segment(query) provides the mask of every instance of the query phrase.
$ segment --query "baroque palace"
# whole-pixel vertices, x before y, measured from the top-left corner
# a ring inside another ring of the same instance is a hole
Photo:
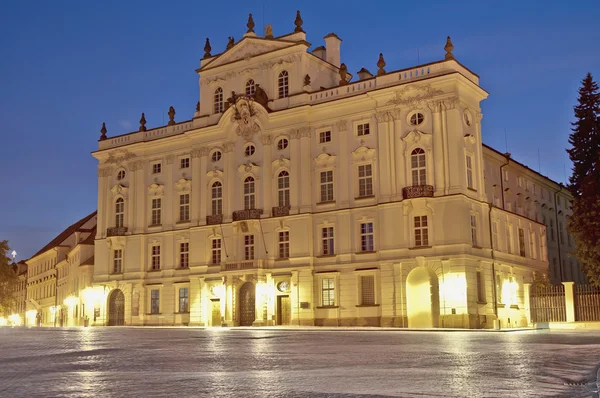
[[[573,244],[566,230],[566,217],[570,214],[569,193],[556,183],[482,143],[480,102],[489,94],[479,86],[479,77],[456,60],[448,37],[441,61],[399,70],[389,70],[381,53],[374,74],[362,67],[355,79],[341,59],[341,39],[333,32],[324,37],[325,45],[310,50],[298,11],[293,32],[275,38],[269,25],[261,38],[255,31],[251,14],[243,38],[236,43],[232,37],[223,52],[214,55],[208,38],[198,70],[200,93],[193,119],[178,122],[171,107],[167,126],[149,129],[143,114],[138,131],[109,138],[103,124],[98,145],[98,211],[70,228],[73,235],[89,232],[88,222],[94,222],[93,256],[87,250],[88,236],[78,236],[67,250],[44,250],[28,262],[33,286],[47,286],[47,261],[67,279],[40,298],[38,306],[46,308],[38,323],[69,305],[69,316],[60,318],[64,324],[246,326],[259,325],[302,325],[489,328],[527,326],[525,291],[537,274],[548,274],[553,282],[585,280],[575,259],[568,257]],[[73,263],[93,265],[93,276],[79,278],[78,291],[67,278]],[[84,256],[72,257],[75,245]]]

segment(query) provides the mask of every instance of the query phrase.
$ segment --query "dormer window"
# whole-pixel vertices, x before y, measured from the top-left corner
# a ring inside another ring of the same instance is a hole
[[[284,98],[288,97],[289,93],[288,72],[284,70],[279,74],[278,81],[278,90],[279,98]]]
[[[224,108],[223,103],[223,90],[220,86],[215,90],[214,97],[214,112],[217,113],[222,113]]]
[[[246,82],[245,89],[246,96],[253,96],[255,93],[255,83],[253,79],[251,79]]]

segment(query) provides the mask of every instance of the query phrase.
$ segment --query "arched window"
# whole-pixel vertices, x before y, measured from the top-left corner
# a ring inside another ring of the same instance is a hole
[[[419,186],[426,185],[426,157],[425,152],[422,148],[418,148],[413,150],[411,154],[412,186]]]
[[[255,181],[253,177],[250,176],[245,179],[244,184],[244,209],[255,209]]]
[[[220,86],[215,90],[214,97],[214,112],[217,113],[222,113],[223,111],[223,90]]]
[[[290,192],[289,173],[286,171],[281,171],[278,176],[278,206],[282,207],[286,206],[290,206]]]
[[[253,79],[249,79],[246,83],[245,90],[246,96],[250,96],[254,95],[255,91],[255,83]]]
[[[115,206],[115,227],[120,228],[124,226],[124,199],[119,197],[116,201]]]
[[[279,74],[278,81],[278,88],[279,98],[283,98],[288,97],[289,93],[288,74],[288,72],[284,70]]]
[[[217,181],[212,184],[211,193],[212,215],[222,215],[222,186],[221,182]]]

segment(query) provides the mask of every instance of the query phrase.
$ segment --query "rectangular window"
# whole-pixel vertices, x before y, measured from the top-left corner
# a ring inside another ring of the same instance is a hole
[[[466,162],[467,182],[467,187],[469,188],[474,189],[473,180],[473,167],[472,156],[468,154],[466,156]]]
[[[508,181],[509,180],[508,175],[508,170],[504,169],[503,170],[503,175],[504,181]]]
[[[122,271],[122,249],[118,249],[113,251],[113,273],[121,273]]]
[[[428,225],[427,216],[415,216],[414,219],[414,223],[415,245],[416,247],[423,246],[429,246],[428,237]]]
[[[540,256],[542,261],[547,261],[547,252],[546,241],[547,237],[545,233],[540,236]]]
[[[361,251],[364,252],[374,251],[374,238],[373,225],[372,221],[367,223],[362,223],[360,226]]]
[[[190,195],[188,194],[182,194],[180,195],[180,199],[179,218],[180,222],[189,221],[190,219]]]
[[[326,278],[322,280],[321,294],[322,298],[322,306],[335,306],[335,280],[332,278]]]
[[[369,135],[370,133],[370,127],[369,123],[365,123],[357,125],[357,135],[360,136]]]
[[[189,242],[183,242],[181,243],[180,244],[180,267],[183,268],[188,268],[189,266]]]
[[[156,199],[152,199],[152,206],[151,221],[151,225],[160,225],[161,223],[161,208],[162,202],[161,198],[154,198]]]
[[[289,258],[290,251],[289,242],[289,231],[280,231],[278,235],[279,235],[279,239],[278,243],[279,249],[279,258],[286,259],[284,258]]]
[[[359,197],[371,196],[373,195],[372,178],[372,165],[359,165],[358,168],[359,192]]]
[[[476,275],[477,281],[476,279],[477,285],[477,292],[478,302],[482,303],[486,302],[484,288],[484,283],[483,274],[481,271],[477,271]]]
[[[559,244],[564,244],[564,236],[563,225],[561,221],[558,221],[559,239]]]
[[[530,230],[529,233],[529,244],[530,254],[531,258],[535,259],[537,258],[535,248],[536,247],[535,242],[535,234],[533,230]]]
[[[375,305],[375,279],[374,275],[365,275],[360,277],[361,297],[361,305]]]
[[[247,260],[253,260],[254,258],[254,235],[245,235],[244,238],[244,259]]]
[[[215,238],[217,239],[212,239],[212,254],[211,258],[212,264],[220,264],[221,262],[221,247],[222,243],[220,238]]]
[[[323,227],[322,230],[322,255],[334,255],[334,227]]]
[[[525,180],[525,189],[528,193],[530,190],[530,182],[527,180]]]
[[[331,131],[323,131],[319,133],[319,143],[324,143],[331,142]]]
[[[518,176],[517,179],[517,183],[519,187],[523,187],[523,178],[520,176]]]
[[[320,186],[321,190],[320,195],[320,201],[323,202],[334,201],[334,188],[333,175],[333,171],[325,171],[320,173]]]
[[[526,254],[525,249],[525,244],[524,231],[522,228],[518,228],[519,249],[519,252],[520,256],[525,257]]]
[[[498,231],[498,222],[497,220],[493,220],[492,223],[492,235],[493,249],[495,250],[499,250]]]
[[[162,170],[162,165],[159,161],[159,163],[154,163],[152,166],[152,174],[160,174]]]
[[[189,312],[189,293],[188,288],[180,288],[179,291],[179,312],[181,313],[185,313]]]
[[[151,314],[159,314],[160,312],[160,291],[157,289],[153,289],[155,290],[151,290]]]
[[[182,169],[186,169],[190,167],[190,158],[186,158],[188,157],[180,159],[180,168]]]
[[[549,227],[551,239],[554,243],[555,239],[554,222],[554,220],[552,219],[550,219],[550,227]]]
[[[507,246],[507,253],[512,254],[513,254],[513,227],[512,225],[508,225],[506,230]]]
[[[471,232],[472,244],[473,246],[477,246],[477,231],[476,216],[471,214],[470,219]]]
[[[160,268],[161,258],[161,247],[158,245],[153,245],[152,247],[151,260],[151,266],[152,270],[159,270]]]

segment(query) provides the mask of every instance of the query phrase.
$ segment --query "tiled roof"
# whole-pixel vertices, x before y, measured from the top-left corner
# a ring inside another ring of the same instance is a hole
[[[64,241],[72,234],[75,232],[83,225],[97,214],[97,211],[96,211],[83,218],[70,226],[61,233],[50,242],[41,249],[34,255],[31,258],[35,257],[51,249],[60,245]]]

